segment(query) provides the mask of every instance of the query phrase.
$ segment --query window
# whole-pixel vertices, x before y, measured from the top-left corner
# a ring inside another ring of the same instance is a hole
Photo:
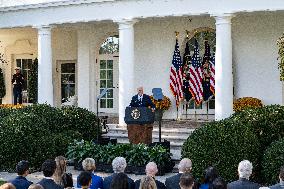
[[[100,94],[105,88],[109,88],[109,89],[105,95],[100,99],[100,108],[113,108],[114,95],[113,92],[113,60],[100,60]]]
[[[75,95],[75,63],[62,63],[61,66],[61,101],[62,103],[66,102],[68,98]]]
[[[119,52],[119,38],[116,34],[115,36],[111,36],[107,38],[101,46],[99,52],[99,54],[114,54]]]
[[[16,66],[21,68],[21,73],[23,74],[25,81],[23,86],[23,90],[26,91],[27,91],[29,85],[29,81],[30,71],[32,64],[32,59],[16,59]]]

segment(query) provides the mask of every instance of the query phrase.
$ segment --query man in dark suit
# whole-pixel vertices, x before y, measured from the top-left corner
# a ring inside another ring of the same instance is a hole
[[[112,165],[114,173],[111,175],[105,178],[104,177],[103,185],[103,189],[110,189],[110,186],[113,179],[118,173],[124,173],[124,171],[127,165],[125,158],[121,157],[117,157],[112,161]],[[134,189],[135,187],[134,181],[130,178],[128,176],[128,189]]]
[[[12,81],[13,87],[14,101],[14,105],[18,104],[16,103],[22,104],[22,93],[24,82],[24,76],[22,75],[20,69],[21,71],[20,67],[16,67],[16,74],[13,75]]]
[[[161,182],[155,179],[155,175],[157,174],[158,170],[156,163],[152,162],[149,162],[146,166],[146,167],[145,171],[147,176],[151,176],[155,181],[157,188],[158,189],[166,189],[165,185]],[[139,189],[141,180],[142,179],[138,180],[135,183],[135,189]]]
[[[59,185],[56,184],[52,177],[55,172],[56,168],[56,164],[55,160],[48,159],[50,160],[47,160],[43,163],[41,168],[45,177],[39,182],[37,183],[40,184],[45,189],[63,189],[63,187]]]
[[[14,179],[10,181],[9,182],[13,184],[16,188],[17,189],[28,189],[32,182],[28,181],[26,178],[26,177],[29,173],[29,163],[26,161],[23,160],[17,163],[16,169],[18,176]]]
[[[238,170],[239,180],[229,183],[227,186],[228,189],[257,189],[261,186],[259,184],[249,181],[249,177],[251,176],[253,167],[251,162],[247,160],[244,160],[240,162],[238,166]]]
[[[165,182],[166,186],[167,189],[180,189],[180,185],[179,184],[181,175],[184,173],[190,173],[192,168],[192,163],[190,159],[186,158],[185,158],[181,160],[178,166],[179,172],[178,174],[171,177],[167,178]]]
[[[151,107],[154,112],[155,106],[151,99],[149,95],[143,94],[143,87],[140,87],[138,88],[137,89],[138,94],[132,97],[132,98],[131,102],[129,106],[134,107]]]
[[[281,166],[280,170],[279,177],[280,182],[272,186],[269,186],[270,189],[283,189],[284,187],[284,166]]]

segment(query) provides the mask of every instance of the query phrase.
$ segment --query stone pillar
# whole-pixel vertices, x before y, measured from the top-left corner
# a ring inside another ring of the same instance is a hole
[[[42,27],[37,27],[38,31],[38,103],[43,104],[41,103],[46,103],[52,106],[54,106],[54,102],[53,83],[53,76],[52,71],[53,73],[52,62],[52,56],[51,35],[51,27],[49,26],[40,26]]]
[[[232,49],[231,26],[231,21],[232,15],[228,14],[223,14],[225,15],[220,15],[214,16],[216,21],[216,44],[215,67],[215,120],[220,120],[229,117],[233,112],[233,85],[232,62]]]
[[[125,125],[126,125],[124,121],[125,108],[129,105],[132,97],[135,92],[134,85],[134,28],[134,24],[138,21],[134,20],[121,20],[123,21],[118,21],[119,27],[119,124],[120,126]]]

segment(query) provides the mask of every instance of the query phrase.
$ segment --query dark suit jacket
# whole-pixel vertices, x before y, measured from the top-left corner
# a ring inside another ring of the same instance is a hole
[[[104,177],[103,185],[103,189],[110,189],[110,187],[112,180],[117,173],[115,173],[111,175],[105,178]],[[134,181],[130,178],[128,176],[128,189],[135,189],[135,185]]]
[[[151,96],[149,96],[145,94],[143,94],[142,103],[140,103],[140,101],[138,99],[138,94],[134,96],[133,95],[131,102],[129,106],[134,107],[146,107],[150,106],[151,108],[155,108],[155,106],[150,97]]]
[[[227,185],[227,189],[259,189],[260,185],[256,183],[250,181],[244,178],[240,178],[239,180],[232,182]]]
[[[280,183],[274,185],[273,186],[269,186],[270,189],[283,189],[284,187],[284,185],[280,185]]]
[[[17,189],[28,189],[28,187],[33,183],[29,181],[25,178],[27,177],[19,176],[17,176],[16,178],[10,181],[9,182],[13,184],[16,188]]]
[[[166,189],[166,186],[161,182],[155,179],[155,184],[156,182],[157,189]],[[141,180],[141,179],[137,180],[135,182],[135,189],[139,189],[140,184]]]
[[[42,180],[37,183],[40,184],[42,186],[43,186],[44,189],[63,189],[63,187],[58,185],[53,181],[55,180],[43,178]]]
[[[167,189],[180,189],[179,182],[180,182],[180,178],[182,174],[183,173],[178,173],[178,174],[173,176],[166,179],[165,184]]]

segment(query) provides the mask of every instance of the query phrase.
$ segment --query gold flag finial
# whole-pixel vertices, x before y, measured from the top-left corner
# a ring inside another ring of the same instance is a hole
[[[175,31],[176,38],[178,38],[179,32],[177,31]]]
[[[186,30],[186,38],[189,38],[189,32],[190,31]]]

